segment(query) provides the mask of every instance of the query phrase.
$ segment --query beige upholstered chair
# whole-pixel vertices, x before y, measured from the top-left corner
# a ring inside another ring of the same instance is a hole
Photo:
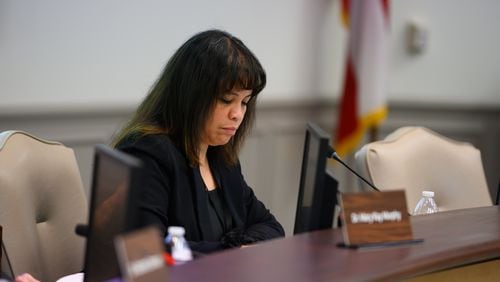
[[[0,134],[0,223],[3,227],[3,239],[15,276],[26,271],[42,281],[53,281],[62,276],[80,271],[83,267],[84,249],[84,239],[75,235],[74,230],[76,224],[86,222],[88,208],[81,178],[73,150],[59,143],[40,139],[25,132],[19,131],[5,131]]]
[[[491,199],[484,174],[480,151],[468,143],[454,141],[423,127],[402,127],[386,137],[383,141],[370,143],[362,147],[355,155],[356,164],[361,173],[374,183],[382,191],[389,190],[404,189],[406,193],[408,211],[412,212],[421,196],[421,190],[430,190],[435,192],[435,199],[441,211],[492,205]]]

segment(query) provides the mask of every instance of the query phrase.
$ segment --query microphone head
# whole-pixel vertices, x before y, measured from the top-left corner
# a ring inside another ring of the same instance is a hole
[[[88,237],[89,229],[88,225],[84,224],[78,224],[75,226],[75,230],[74,230],[77,235],[84,237]]]
[[[336,160],[340,160],[340,158],[336,152],[336,150],[331,146],[329,146],[328,157],[328,158],[332,158]]]

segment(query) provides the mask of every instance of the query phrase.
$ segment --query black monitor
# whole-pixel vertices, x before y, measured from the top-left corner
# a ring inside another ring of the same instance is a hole
[[[135,200],[137,192],[136,182],[139,176],[141,164],[139,160],[122,152],[112,149],[104,145],[97,145],[95,148],[89,219],[84,268],[84,281],[89,282],[109,280],[120,276],[120,271],[113,240],[118,235],[136,229],[138,225]]]
[[[3,278],[7,281],[13,280],[15,277],[7,251],[5,247],[5,245],[2,239],[2,227],[0,224],[0,247],[1,251],[0,256],[0,280],[1,282]]]
[[[334,177],[329,174],[326,169],[327,156],[330,151],[329,136],[316,125],[308,122],[306,129],[305,139],[297,205],[294,229],[294,234],[324,229],[332,228],[333,222],[334,211],[337,201],[336,197],[338,184]]]

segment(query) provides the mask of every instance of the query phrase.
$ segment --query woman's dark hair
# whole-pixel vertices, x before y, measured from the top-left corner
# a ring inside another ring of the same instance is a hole
[[[266,85],[266,74],[259,61],[247,47],[237,38],[226,32],[218,30],[208,30],[195,35],[182,45],[169,60],[164,70],[144,100],[139,106],[134,116],[114,138],[113,145],[117,145],[124,139],[132,136],[136,138],[149,134],[166,134],[186,155],[191,165],[199,166],[198,154],[201,136],[206,122],[211,114],[218,99],[235,87],[247,90],[252,90],[252,97],[247,105],[245,116],[236,133],[227,144],[209,150],[219,152],[227,164],[236,164],[239,151],[247,134],[253,123],[255,114],[256,97]]]

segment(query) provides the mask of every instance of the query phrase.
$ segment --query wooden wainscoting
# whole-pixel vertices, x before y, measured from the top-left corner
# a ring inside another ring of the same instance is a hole
[[[337,120],[336,102],[332,100],[316,99],[305,101],[260,101],[255,127],[241,154],[241,160],[247,182],[253,187],[257,195],[272,211],[283,225],[288,235],[292,234],[297,197],[305,127],[308,121],[315,122],[326,131],[333,133]],[[57,140],[74,149],[77,157],[85,187],[89,192],[94,145],[98,143],[109,143],[111,136],[134,110],[133,106],[102,106],[96,107],[32,108],[8,109],[0,109],[0,131],[11,129],[21,129],[47,139]],[[435,131],[454,139],[470,142],[481,150],[484,166],[492,196],[496,193],[497,184],[500,177],[500,106],[459,106],[392,102],[389,117],[380,130],[380,139],[401,126],[413,125],[426,126]],[[357,191],[358,181],[340,165],[330,164],[330,168],[339,181],[341,191]],[[348,157],[346,161],[353,165],[352,161]]]

